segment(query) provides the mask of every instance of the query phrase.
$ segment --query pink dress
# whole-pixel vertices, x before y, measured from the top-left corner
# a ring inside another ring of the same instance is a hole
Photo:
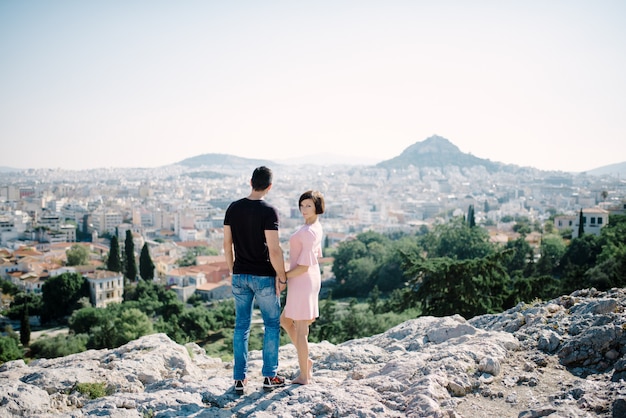
[[[322,255],[322,247],[321,247],[323,231],[321,224],[317,221],[310,225],[304,225],[290,237],[289,243],[290,251],[290,270],[299,265],[309,266],[308,271],[298,276],[289,279],[286,303],[284,310],[285,316],[293,320],[313,320],[319,316],[319,307],[318,298],[321,286],[321,275],[318,260]]]

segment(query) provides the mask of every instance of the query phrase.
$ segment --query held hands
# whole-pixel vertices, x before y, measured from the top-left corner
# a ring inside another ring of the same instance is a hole
[[[286,277],[283,279],[278,276],[276,276],[275,283],[276,288],[276,292],[277,296],[280,296],[280,293],[287,288],[287,281]]]

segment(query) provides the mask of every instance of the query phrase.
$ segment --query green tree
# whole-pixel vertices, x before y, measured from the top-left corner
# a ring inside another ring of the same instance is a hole
[[[155,266],[151,258],[148,245],[147,243],[144,243],[140,255],[139,263],[139,267],[140,275],[143,280],[150,281],[154,280],[154,272]]]
[[[474,205],[469,205],[467,219],[468,225],[471,229],[472,228],[476,226],[475,220]]]
[[[22,320],[24,314],[24,310],[28,309],[28,314],[37,316],[41,315],[42,303],[42,295],[38,294],[19,292],[14,297],[7,314],[8,317],[13,320]]]
[[[370,291],[368,299],[368,303],[369,307],[372,312],[372,313],[376,314],[380,313],[381,306],[380,305],[380,296],[381,294],[377,286],[373,286],[375,287]]]
[[[184,304],[179,300],[175,292],[171,291],[168,291],[162,294],[162,299],[159,300],[162,302],[160,309],[156,313],[160,315],[167,321],[176,317],[180,316],[183,312],[184,308]]]
[[[626,286],[626,216],[622,215],[611,215],[608,224],[602,228],[600,237],[598,238],[596,248],[600,250],[594,265],[590,265],[583,275],[583,282],[589,286],[593,286],[599,290],[607,290],[614,287],[620,288]]]
[[[531,227],[529,222],[527,220],[525,221],[517,221],[513,227],[513,231],[520,234],[523,237],[527,236],[531,231]]]
[[[145,313],[134,307],[130,307],[124,304],[112,304],[101,310],[102,312],[91,310],[88,308],[84,310],[84,314],[79,314],[73,319],[72,323],[73,329],[84,331],[86,327],[89,327],[89,339],[86,346],[91,349],[114,348],[118,347],[142,336],[155,332],[150,318]]]
[[[178,324],[190,341],[197,341],[206,338],[209,331],[216,329],[217,324],[215,320],[206,308],[202,307],[195,307],[193,308],[184,310],[178,318]]]
[[[125,304],[130,305],[130,302],[134,302],[133,306],[136,307],[149,316],[159,315],[163,308],[163,304],[170,301],[173,294],[174,300],[176,296],[175,292],[164,287],[152,281],[142,281],[126,286],[124,296]]]
[[[603,262],[616,256],[620,248],[626,246],[626,215],[610,215],[608,225],[601,229],[601,233],[598,244],[602,250],[598,257],[598,262]]]
[[[79,274],[73,273],[64,273],[58,276],[52,277],[46,280],[42,287],[42,299],[41,322],[45,324],[56,320],[60,320],[69,315],[80,306],[79,299],[89,296],[89,289],[87,280]]]
[[[537,261],[536,268],[537,274],[545,276],[552,276],[558,267],[561,259],[566,251],[566,245],[562,237],[557,234],[550,234],[543,237],[541,241],[539,250],[540,254],[539,260]]]
[[[229,328],[234,329],[235,323],[235,311],[234,300],[233,298],[218,302],[213,304],[209,312],[210,312],[216,322],[216,328]]]
[[[0,336],[0,364],[10,361],[19,359],[23,358],[23,354],[18,342],[16,338],[9,336]]]
[[[112,235],[110,242],[110,248],[108,257],[107,262],[107,270],[115,272],[122,272],[122,265],[121,260],[119,243],[117,235]]]
[[[35,341],[30,347],[30,355],[35,358],[55,358],[62,357],[72,354],[83,352],[87,349],[86,344],[88,340],[88,336],[84,334],[78,335],[57,335],[52,337],[40,338]]]
[[[367,246],[361,241],[357,239],[356,240],[352,240],[339,244],[335,257],[332,269],[333,272],[339,285],[344,285],[350,281],[351,275],[348,264],[352,260],[360,258],[367,257]]]
[[[504,266],[510,276],[515,276],[528,277],[534,274],[534,251],[530,244],[526,240],[523,235],[512,241],[507,242],[505,249],[510,250],[507,252],[508,256],[504,260]]]
[[[489,242],[489,233],[483,228],[478,227],[470,228],[468,224],[464,222],[462,217],[457,217],[444,224],[440,224],[435,226],[430,233],[422,237],[419,242],[426,252],[429,258],[440,257],[447,257],[459,260],[467,260],[477,258],[481,258],[495,253],[495,246]]]
[[[521,302],[529,303],[536,299],[549,300],[556,298],[561,294],[561,288],[558,279],[551,276],[535,276],[533,277],[515,277],[512,282],[511,287],[511,291],[504,305],[504,309],[509,309]]]
[[[122,309],[118,311],[118,315],[115,319],[115,329],[114,346],[109,348],[115,348],[134,340],[142,336],[154,333],[152,323],[149,317],[144,313],[134,308]]]
[[[402,266],[402,252],[417,251],[419,250],[415,237],[405,236],[393,241],[387,245],[387,250],[384,258],[376,267],[372,275],[372,285],[377,286],[382,293],[386,294],[396,289],[403,288],[406,286],[406,280]]]
[[[18,287],[10,281],[9,280],[1,279],[0,277],[0,288],[1,292],[7,295],[16,295],[20,291]]]
[[[578,237],[579,238],[583,237],[584,233],[584,217],[582,208],[581,207],[579,214]]]
[[[606,198],[607,200],[609,194],[607,190],[603,190],[601,193],[601,195],[602,201],[606,201]]]
[[[506,285],[509,279],[502,262],[504,253],[496,253],[485,257],[466,260],[457,260],[447,257],[426,259],[416,254],[405,254],[405,267],[407,275],[410,279],[409,286],[410,291],[406,293],[406,306],[419,306],[424,315],[446,316],[456,314],[469,318],[477,315],[502,311],[504,302],[507,296]]]
[[[562,293],[569,294],[576,290],[591,287],[590,283],[585,277],[585,272],[596,265],[598,256],[601,252],[600,242],[599,238],[592,234],[586,234],[581,237],[573,239],[570,243],[558,266],[557,273],[560,277],[562,285]]]
[[[136,281],[137,275],[137,265],[135,256],[134,243],[132,232],[129,230],[126,231],[124,250],[125,258],[125,267],[124,272],[127,279],[131,281]]]
[[[80,334],[89,334],[94,327],[104,324],[109,314],[106,309],[93,307],[86,307],[73,312],[68,321],[68,329],[77,335]]]
[[[218,251],[213,248],[206,246],[198,246],[191,248],[189,248],[183,256],[177,262],[179,266],[183,267],[196,265],[198,256],[219,255]]]
[[[94,349],[115,348],[116,334],[115,323],[114,318],[106,318],[103,322],[93,327],[91,330],[87,344],[87,349]]]
[[[356,298],[351,298],[349,304],[348,310],[341,320],[341,329],[344,335],[342,339],[355,338],[359,338],[364,331],[364,326],[363,315],[358,311]]]
[[[31,336],[30,317],[29,315],[28,304],[25,304],[24,307],[20,323],[20,341],[22,345],[26,347],[29,345]]]
[[[328,297],[321,302],[319,318],[313,323],[310,329],[310,340],[314,342],[328,341],[332,343],[337,343],[341,328],[341,326],[336,319],[336,303],[332,298],[332,291],[328,291]]]
[[[74,244],[68,249],[66,253],[67,261],[67,266],[73,266],[86,265],[89,260],[89,250],[84,246],[80,244]]]
[[[392,247],[390,239],[378,233],[369,231],[357,235],[355,240],[348,241],[340,244],[335,255],[333,265],[333,272],[336,278],[336,283],[334,289],[335,294],[339,296],[365,296],[370,292],[378,278],[373,275],[388,258]]]

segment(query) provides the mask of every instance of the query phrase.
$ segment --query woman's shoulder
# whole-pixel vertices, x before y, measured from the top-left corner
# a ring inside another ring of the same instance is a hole
[[[315,236],[324,234],[323,233],[323,229],[321,223],[317,221],[312,224],[308,225],[307,226],[307,230],[311,235],[315,235]]]

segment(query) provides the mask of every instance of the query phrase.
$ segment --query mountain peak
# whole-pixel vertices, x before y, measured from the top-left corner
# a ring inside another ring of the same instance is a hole
[[[461,154],[459,148],[447,139],[437,135],[432,135],[423,141],[415,143],[404,150],[401,155],[407,154],[408,155],[415,153],[420,154],[438,153],[457,154]]]
[[[461,152],[457,146],[447,139],[438,135],[433,135],[423,141],[414,144],[408,147],[397,157],[381,162],[376,166],[391,169],[404,169],[410,166],[421,167],[437,167],[441,168],[449,166],[467,167],[484,166],[487,170],[491,171],[499,167],[496,163]]]

